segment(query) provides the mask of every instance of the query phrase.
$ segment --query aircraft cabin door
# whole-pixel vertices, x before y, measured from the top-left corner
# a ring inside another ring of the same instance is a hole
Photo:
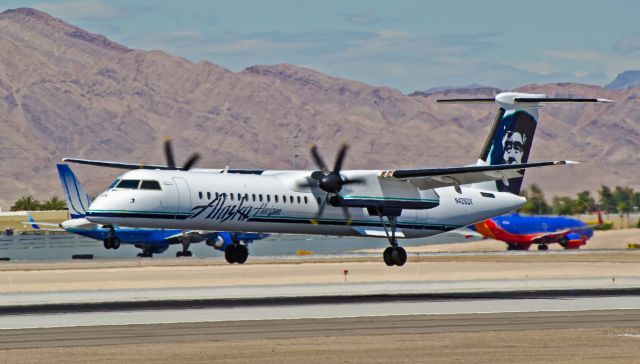
[[[179,177],[173,177],[173,180],[178,192],[178,196],[177,213],[185,213],[190,212],[191,208],[192,208],[191,203],[191,198],[190,189],[187,183],[183,178]]]

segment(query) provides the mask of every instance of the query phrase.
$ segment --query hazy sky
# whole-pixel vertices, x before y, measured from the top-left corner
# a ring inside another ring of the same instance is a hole
[[[475,83],[508,88],[530,83],[569,81],[603,85],[609,82],[621,71],[640,68],[640,1],[548,1],[544,0],[528,1],[419,1],[275,0],[251,1],[75,0],[24,1],[0,0],[0,8],[35,7],[89,31],[102,34],[130,47],[148,50],[157,49],[195,61],[207,60],[236,71],[255,64],[291,63],[307,67],[335,76],[358,80],[369,84],[395,87],[405,92],[445,85],[461,86]]]

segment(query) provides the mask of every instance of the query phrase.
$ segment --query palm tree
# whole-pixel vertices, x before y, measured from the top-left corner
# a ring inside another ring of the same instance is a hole
[[[65,201],[61,199],[54,195],[51,199],[45,202],[41,205],[41,210],[63,210],[67,209],[67,206]]]
[[[11,211],[32,211],[39,210],[41,206],[41,202],[36,199],[31,195],[27,195],[29,196],[24,196],[17,200],[11,208]]]

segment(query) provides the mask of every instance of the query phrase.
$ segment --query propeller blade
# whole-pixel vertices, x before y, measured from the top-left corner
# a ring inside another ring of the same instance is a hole
[[[164,142],[164,147],[165,157],[167,162],[167,166],[171,169],[175,169],[175,164],[172,147],[171,142],[171,138],[167,138]]]
[[[324,173],[328,173],[328,169],[326,165],[321,157],[319,153],[316,145],[315,144],[310,147],[310,150],[312,157],[317,165]]]
[[[322,215],[328,201],[327,194],[322,201],[317,213],[311,221],[312,224],[317,225],[319,224],[319,219]]]
[[[345,204],[341,203],[340,205],[342,209],[345,216],[346,221],[347,225],[351,225],[352,221],[352,219],[347,207]]]
[[[194,153],[187,161],[182,168],[183,170],[187,171],[191,169],[197,162],[200,158],[200,154],[198,153]]]
[[[336,159],[333,171],[335,173],[339,173],[342,167],[343,162],[347,151],[349,147],[346,143],[341,146],[341,148]]]

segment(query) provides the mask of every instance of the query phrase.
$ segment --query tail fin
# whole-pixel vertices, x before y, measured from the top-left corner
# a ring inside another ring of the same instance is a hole
[[[57,167],[61,184],[64,191],[67,204],[72,219],[81,218],[85,217],[87,209],[91,203],[91,199],[84,189],[81,183],[76,177],[68,165],[64,164],[57,164]]]
[[[34,218],[29,214],[28,215],[28,221],[31,223],[31,227],[35,230],[40,230],[40,228],[37,224]]]
[[[527,163],[533,143],[533,139],[537,125],[541,103],[560,102],[613,102],[605,99],[584,99],[550,98],[543,94],[532,94],[512,92],[499,93],[495,98],[437,100],[441,103],[496,103],[500,106],[489,135],[480,154],[477,165],[493,165]],[[524,170],[521,177],[474,184],[474,188],[519,194],[522,185],[524,174]]]

